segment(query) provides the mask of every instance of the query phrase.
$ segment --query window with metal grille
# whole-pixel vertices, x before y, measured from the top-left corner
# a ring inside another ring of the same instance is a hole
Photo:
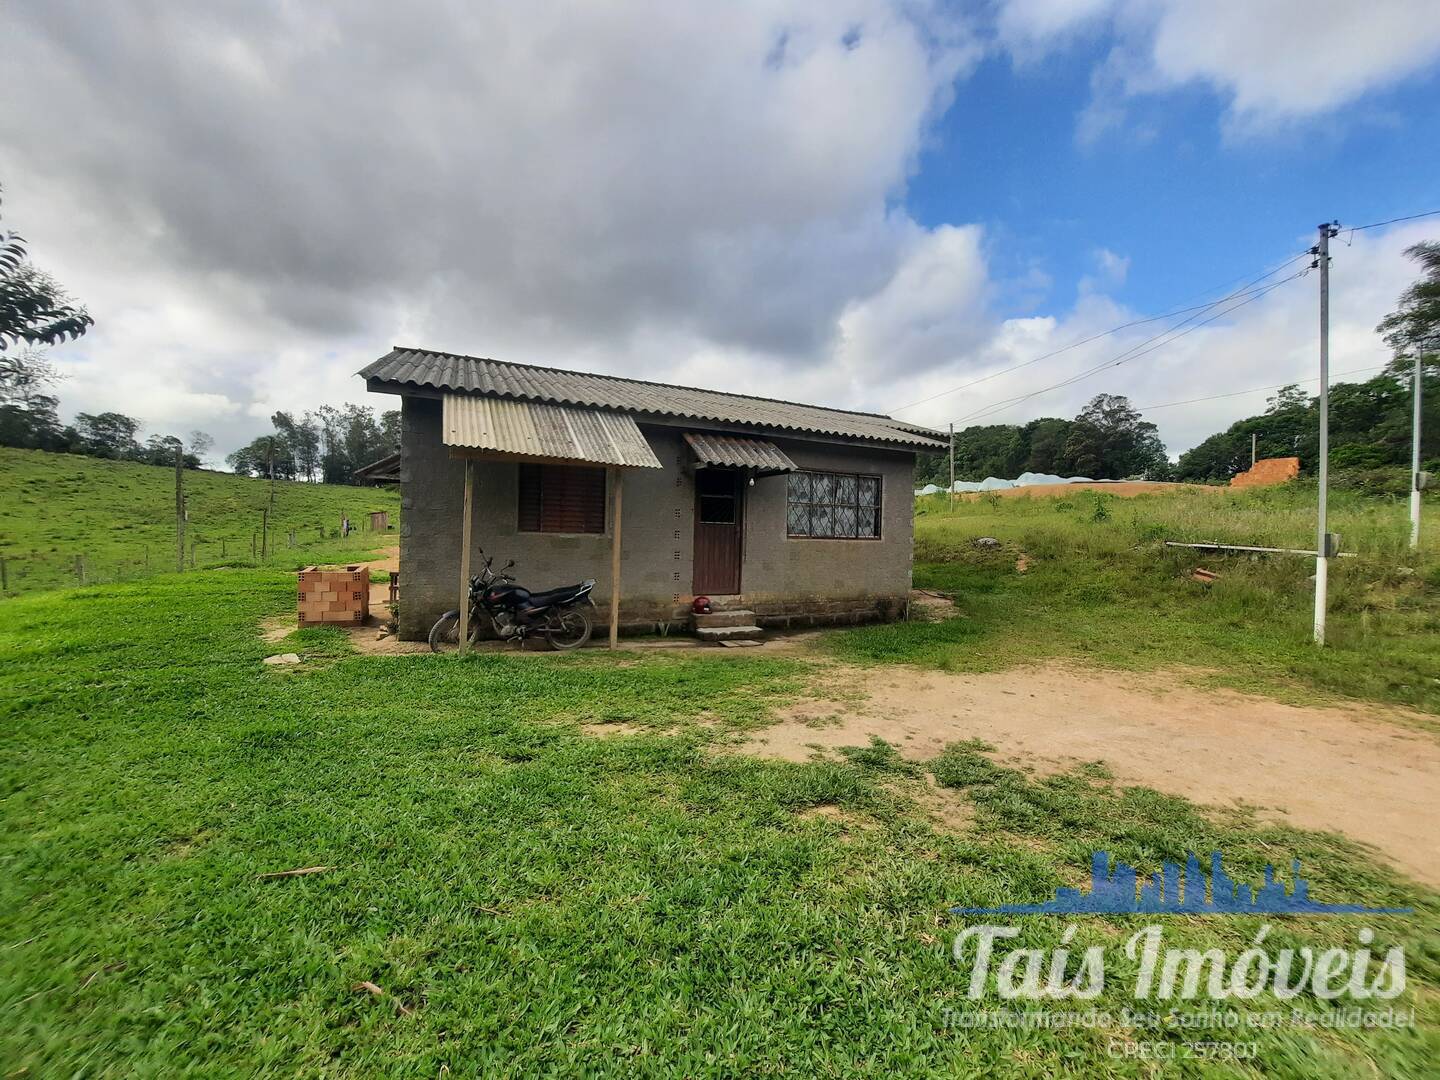
[[[796,472],[788,474],[787,508],[787,533],[790,537],[822,538],[879,539],[881,534],[881,477],[860,474],[814,472]]]
[[[520,532],[604,533],[606,524],[605,494],[606,490],[605,469],[592,467],[531,464],[520,464],[519,469],[518,500],[518,528]]]

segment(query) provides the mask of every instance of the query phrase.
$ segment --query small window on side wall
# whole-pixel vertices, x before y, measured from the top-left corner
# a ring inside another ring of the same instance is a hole
[[[606,526],[605,496],[606,492],[605,469],[592,467],[532,464],[520,464],[519,468],[518,499],[518,529],[522,532],[603,534]]]
[[[788,475],[787,504],[787,536],[798,538],[880,539],[881,534],[881,477],[872,475],[812,472],[795,472]]]

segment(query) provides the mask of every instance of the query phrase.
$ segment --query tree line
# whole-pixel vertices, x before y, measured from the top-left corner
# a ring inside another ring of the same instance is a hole
[[[1125,396],[1100,393],[1072,419],[1043,417],[1023,425],[1001,424],[968,427],[954,434],[955,475],[957,480],[981,480],[991,476],[1012,479],[1025,472],[1110,479],[1127,477],[1170,479],[1171,466],[1154,424],[1144,420]],[[949,459],[943,453],[919,465],[916,482],[949,485]]]
[[[954,433],[955,478],[972,482],[990,476],[1011,479],[1023,472],[1089,476],[1096,479],[1133,478],[1223,483],[1250,467],[1253,435],[1256,457],[1299,457],[1303,473],[1313,472],[1318,455],[1318,397],[1293,384],[1277,390],[1261,413],[1239,420],[1169,462],[1154,424],[1145,421],[1123,396],[1099,394],[1072,420],[1049,417],[1018,425],[973,426]],[[1422,468],[1440,472],[1440,242],[1424,242],[1405,252],[1421,266],[1421,277],[1401,294],[1396,310],[1376,328],[1392,351],[1392,360],[1383,372],[1364,382],[1333,384],[1329,394],[1330,466],[1336,470],[1398,470],[1409,465],[1412,450],[1413,366],[1418,355],[1422,370]],[[949,458],[943,453],[919,464],[916,483],[949,484]]]
[[[213,439],[203,431],[193,430],[184,439],[177,435],[151,435],[142,443],[139,438],[141,421],[119,412],[78,413],[72,424],[62,424],[58,417],[58,399],[52,391],[60,376],[39,349],[25,349],[18,352],[0,351],[0,445],[170,466],[179,448],[185,468],[197,469],[213,445]]]
[[[0,445],[159,465],[172,465],[178,448],[185,467],[197,470],[213,447],[213,437],[198,429],[185,434],[154,434],[141,441],[142,421],[119,412],[78,413],[71,424],[61,424],[58,415],[59,398],[52,392],[61,377],[40,350],[0,351]],[[327,405],[297,417],[281,410],[271,417],[273,430],[225,457],[230,468],[238,474],[341,484],[353,483],[356,469],[399,449],[399,412],[392,410],[377,415],[371,408],[349,404],[339,408]]]
[[[1422,467],[1440,468],[1440,370],[1440,242],[1424,242],[1407,249],[1406,254],[1419,263],[1423,274],[1400,296],[1397,308],[1376,329],[1392,350],[1392,361],[1381,374],[1360,383],[1340,383],[1331,387],[1329,397],[1330,465],[1336,469],[1376,469],[1409,465],[1412,451],[1414,363],[1420,357],[1422,376]],[[1318,454],[1318,397],[1290,384],[1268,400],[1265,412],[1237,421],[1180,456],[1175,472],[1183,480],[1224,480],[1249,467],[1251,439],[1254,435],[1259,457],[1298,456],[1305,471],[1312,471]]]
[[[339,408],[327,405],[305,413],[298,419],[290,412],[278,411],[271,416],[272,431],[228,455],[225,461],[238,474],[341,484],[354,482],[355,471],[399,449],[399,411],[390,409],[377,415],[370,407],[347,404]]]

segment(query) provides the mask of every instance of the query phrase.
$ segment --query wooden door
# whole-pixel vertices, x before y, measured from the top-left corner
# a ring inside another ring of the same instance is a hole
[[[744,487],[742,474],[734,469],[706,468],[696,472],[696,488],[693,591],[695,595],[734,594],[741,592],[741,571]]]

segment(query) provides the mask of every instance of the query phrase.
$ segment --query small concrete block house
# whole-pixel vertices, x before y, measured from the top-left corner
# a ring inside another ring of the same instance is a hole
[[[687,628],[693,598],[708,595],[719,611],[752,613],[759,627],[794,627],[895,619],[905,611],[912,579],[912,477],[917,453],[943,450],[944,435],[880,415],[408,348],[397,348],[361,371],[369,390],[401,397],[400,637],[422,640],[438,616],[461,603],[465,570],[481,548],[500,562],[514,558],[519,582],[534,591],[596,578],[597,632],[609,620],[612,634]]]

